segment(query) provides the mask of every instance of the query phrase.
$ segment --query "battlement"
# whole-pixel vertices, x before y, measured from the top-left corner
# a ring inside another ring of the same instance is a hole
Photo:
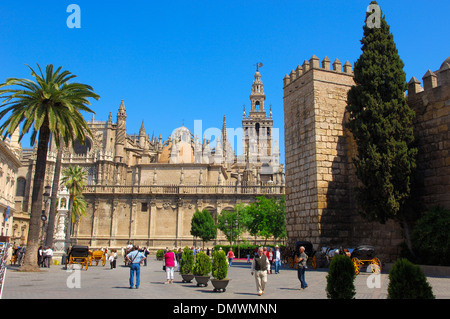
[[[329,58],[325,56],[320,65],[320,61],[317,56],[313,55],[310,59],[303,62],[302,66],[298,65],[296,69],[291,71],[289,75],[287,73],[283,80],[284,82],[284,88],[285,88],[303,77],[307,73],[312,70],[319,70],[331,72],[353,76],[352,64],[348,61],[344,64],[342,69],[342,63],[336,58],[332,65]]]
[[[417,94],[424,92],[430,91],[438,87],[443,87],[450,86],[450,56],[442,64],[439,70],[435,71],[428,70],[422,78],[423,86],[421,86],[421,82],[415,77],[412,77],[408,84],[408,94],[409,98],[413,98]]]

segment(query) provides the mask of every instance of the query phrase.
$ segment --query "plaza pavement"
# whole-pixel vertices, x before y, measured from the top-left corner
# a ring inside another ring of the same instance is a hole
[[[296,270],[283,267],[279,274],[268,274],[268,281],[264,296],[257,295],[254,277],[250,276],[250,265],[244,260],[234,261],[229,270],[228,276],[231,280],[225,292],[214,292],[211,282],[207,287],[197,287],[194,279],[192,283],[183,283],[179,273],[175,271],[174,284],[165,284],[165,273],[162,269],[162,261],[156,261],[155,256],[149,256],[148,265],[141,267],[141,284],[139,289],[129,289],[129,268],[124,266],[122,258],[119,258],[117,268],[111,270],[108,262],[104,267],[94,265],[85,270],[66,270],[60,265],[54,265],[50,268],[42,268],[42,272],[18,272],[17,267],[8,265],[2,299],[167,299],[180,301],[184,299],[199,300],[217,300],[244,299],[256,302],[272,300],[326,299],[326,277],[328,269],[309,269],[306,273],[307,289],[301,290]],[[361,272],[355,279],[356,299],[383,299],[387,298],[388,274],[382,271],[380,279],[381,288],[369,288],[367,284],[370,273]],[[450,299],[450,276],[435,277],[429,276],[427,278],[437,299]]]

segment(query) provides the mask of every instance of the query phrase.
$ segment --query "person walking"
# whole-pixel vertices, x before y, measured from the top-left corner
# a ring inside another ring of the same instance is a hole
[[[43,267],[43,261],[44,257],[43,248],[41,245],[38,249],[38,265],[39,267]]]
[[[281,253],[278,245],[275,246],[276,250],[274,256],[275,270],[275,274],[278,274],[280,272],[281,264]]]
[[[308,258],[305,252],[305,249],[302,245],[299,249],[300,254],[298,258],[298,271],[297,269],[298,274],[298,278],[301,284],[301,286],[300,290],[303,290],[307,288],[308,286],[305,280],[305,271],[307,268],[306,264],[307,262],[307,258]]]
[[[227,253],[229,265],[230,267],[232,266],[232,262],[234,257],[234,254],[231,247],[230,248],[228,254]]]
[[[117,251],[115,248],[111,253],[114,258],[113,259],[113,268],[115,269],[116,267],[118,255],[117,256]]]
[[[269,260],[270,266],[270,274],[272,274],[273,264],[274,256],[272,248],[269,248],[267,255]]]
[[[251,269],[251,276],[255,275],[255,279],[257,292],[260,297],[265,292],[265,288],[267,281],[267,275],[270,271],[270,264],[266,254],[264,254],[262,246],[258,249],[258,253],[255,257],[252,262]]]
[[[171,284],[173,283],[174,273],[174,269],[177,265],[176,257],[174,252],[170,250],[169,250],[165,253],[164,258],[164,263],[166,271],[166,280],[165,284]]]
[[[132,289],[135,284],[136,289],[138,289],[140,284],[140,263],[146,258],[143,253],[140,252],[138,246],[133,246],[132,251],[127,254],[126,257],[127,259],[130,263],[130,272],[129,283],[130,287],[128,288]],[[136,275],[136,283],[134,284],[134,279]]]
[[[110,263],[110,269],[113,269],[114,267],[114,257],[112,253],[111,253],[108,258],[108,259]]]

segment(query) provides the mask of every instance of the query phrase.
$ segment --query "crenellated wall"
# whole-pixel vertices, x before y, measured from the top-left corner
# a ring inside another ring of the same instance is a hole
[[[313,56],[284,77],[286,212],[288,238],[290,243],[300,240],[312,241],[316,249],[324,246],[353,248],[363,244],[373,245],[377,251],[377,255],[385,262],[394,260],[398,256],[403,238],[401,226],[392,221],[382,224],[363,220],[357,211],[353,190],[358,182],[351,159],[356,155],[356,146],[350,132],[343,127],[346,120],[347,93],[354,83],[351,63],[347,61],[342,68],[341,63],[337,58],[332,65],[326,56],[320,63],[319,57]],[[423,177],[425,198],[429,204],[441,204],[447,207],[449,202],[450,136],[448,128],[450,121],[449,86],[448,67],[445,62],[436,76],[428,72],[424,78],[424,90],[414,81],[410,82],[410,92],[408,100],[418,114],[415,129],[419,144],[419,172]]]
[[[435,71],[428,70],[422,78],[423,84],[422,88],[420,81],[414,77],[410,80],[408,88],[408,104],[415,110],[416,114],[414,131],[418,149],[417,165],[418,169],[419,191],[426,206],[440,205],[450,210],[450,97],[450,58],[447,58],[442,64],[439,70]]]

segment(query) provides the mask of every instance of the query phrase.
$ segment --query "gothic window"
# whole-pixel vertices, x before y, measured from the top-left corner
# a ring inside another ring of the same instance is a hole
[[[258,111],[260,108],[260,102],[258,101],[256,101],[255,106],[255,107]]]
[[[259,135],[260,124],[258,123],[256,123],[255,128],[257,136],[258,135]]]
[[[16,195],[17,196],[25,197],[26,179],[22,177],[21,178],[20,176],[17,180]]]
[[[91,143],[90,139],[86,138],[85,140],[85,144],[83,145],[78,139],[74,142],[73,149],[76,155],[85,155],[90,151],[91,147]]]

